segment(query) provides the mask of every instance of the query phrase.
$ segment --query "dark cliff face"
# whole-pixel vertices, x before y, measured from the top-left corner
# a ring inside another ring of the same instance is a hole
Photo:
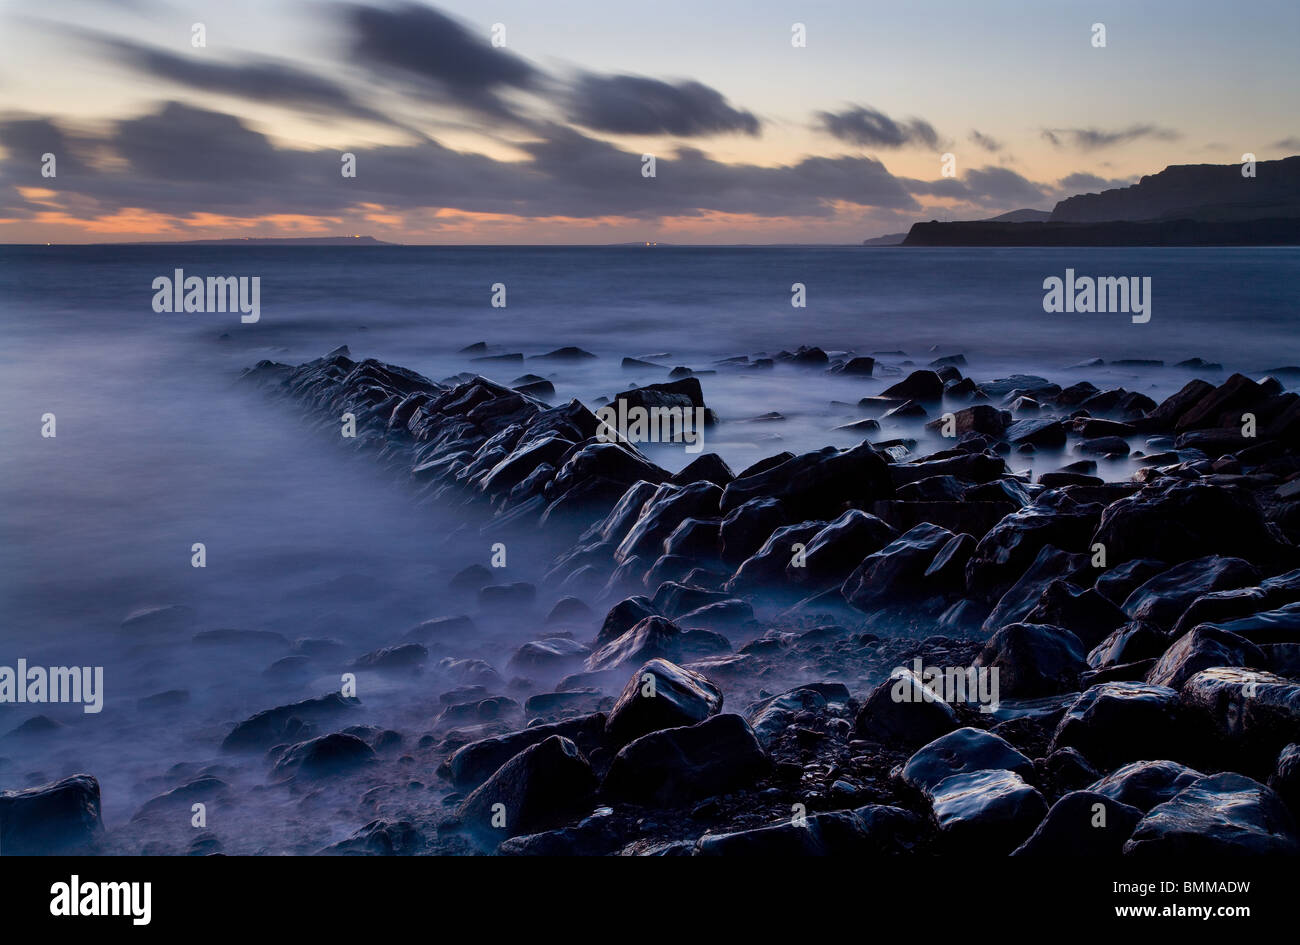
[[[1243,177],[1241,165],[1173,165],[1154,175],[1145,176],[1133,186],[1071,197],[1058,203],[1050,216],[1052,222],[1087,223],[1184,218],[1202,221],[1227,221],[1300,216],[1300,156],[1279,160],[1257,162],[1254,177]]]

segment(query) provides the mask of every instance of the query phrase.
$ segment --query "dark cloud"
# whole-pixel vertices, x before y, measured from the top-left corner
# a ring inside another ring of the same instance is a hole
[[[224,63],[192,56],[182,56],[160,49],[117,38],[90,36],[94,41],[121,62],[146,75],[201,91],[390,124],[391,120],[380,112],[361,104],[341,85],[293,65],[273,60],[246,58],[236,62]]]
[[[919,210],[919,204],[879,161],[865,157],[806,158],[794,164],[775,167],[718,162],[695,148],[658,155],[656,178],[642,177],[642,155],[590,137],[564,125],[544,125],[535,139],[520,143],[524,160],[504,161],[476,153],[455,151],[429,139],[413,144],[357,149],[357,178],[341,178],[339,151],[282,149],[234,116],[172,101],[150,114],[117,122],[104,137],[80,143],[117,157],[79,178],[59,183],[66,196],[104,213],[127,207],[185,216],[197,211],[248,216],[271,214],[340,215],[368,202],[400,210],[445,209],[536,217],[563,216],[586,218],[617,215],[647,218],[721,212],[762,216],[828,217],[845,205],[900,210]],[[34,209],[11,195],[13,184],[31,184],[32,168],[7,160],[0,164],[0,193],[12,204],[9,215],[29,215]]]
[[[720,92],[697,81],[668,82],[642,76],[582,74],[575,82],[567,97],[567,116],[570,121],[590,129],[617,134],[649,135],[662,134],[691,137],[731,133],[759,135],[760,122],[752,113],[734,108]]]
[[[1058,188],[1067,195],[1074,195],[1082,193],[1096,193],[1104,190],[1124,187],[1133,183],[1132,179],[1126,178],[1107,179],[1090,173],[1082,172],[1076,172],[1061,179],[1058,183]]]
[[[1270,147],[1277,149],[1292,151],[1300,151],[1300,138],[1292,136],[1282,139],[1271,144]]]
[[[0,145],[6,153],[4,164],[7,173],[11,173],[16,186],[56,187],[58,179],[43,178],[40,173],[43,155],[49,153],[56,155],[56,173],[65,179],[86,174],[89,170],[83,159],[83,147],[50,119],[13,115],[0,118]]]
[[[819,111],[816,116],[820,128],[840,140],[859,145],[886,148],[898,148],[908,145],[920,145],[932,148],[939,147],[939,138],[937,132],[928,122],[918,118],[897,121],[872,108],[857,106],[836,113]]]
[[[1094,128],[1072,128],[1043,129],[1042,136],[1056,147],[1064,147],[1071,144],[1078,149],[1090,151],[1127,143],[1144,138],[1169,141],[1178,139],[1181,135],[1174,130],[1161,128],[1152,124],[1137,124],[1125,129],[1114,131],[1106,131]]]
[[[963,200],[983,208],[997,208],[1020,207],[1041,203],[1049,194],[1049,189],[1028,179],[1010,169],[992,166],[968,170],[961,178],[945,178],[929,181],[904,179],[900,182],[913,194]]]
[[[350,58],[376,74],[413,84],[447,102],[504,118],[518,118],[514,110],[501,96],[505,91],[538,89],[546,77],[530,63],[504,49],[492,46],[487,37],[473,32],[455,20],[432,8],[407,3],[388,7],[349,5],[341,8],[350,34]]]
[[[1002,149],[1003,144],[992,137],[983,133],[978,130],[972,130],[970,134],[970,140],[985,150],[991,152],[997,152]]]

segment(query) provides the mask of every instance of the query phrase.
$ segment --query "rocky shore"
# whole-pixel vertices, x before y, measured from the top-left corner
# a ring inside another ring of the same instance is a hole
[[[1161,403],[1133,391],[1028,377],[972,379],[961,356],[937,359],[858,403],[858,446],[772,455],[740,471],[708,452],[672,474],[628,442],[604,442],[594,412],[578,400],[552,406],[544,377],[507,386],[473,374],[439,382],[340,350],[298,366],[261,361],[244,379],[295,404],[334,438],[350,414],[357,434],[341,442],[370,453],[425,500],[463,509],[464,539],[530,542],[553,553],[540,580],[501,581],[479,564],[464,569],[446,590],[447,609],[349,664],[357,672],[416,674],[442,708],[422,726],[405,732],[365,724],[365,690],[271,707],[231,727],[220,746],[230,756],[262,757],[269,781],[307,793],[324,788],[380,815],[321,852],[688,855],[882,853],[1057,855],[1300,854],[1300,396],[1285,389],[1295,376],[1193,380]],[[6,852],[75,849],[102,843],[98,782],[87,775],[0,796],[0,842]],[[729,358],[718,370],[767,370],[773,362],[849,376],[872,376],[876,360],[804,348],[769,359]],[[611,395],[631,406],[709,410],[700,376],[687,375]],[[229,792],[219,773],[198,771],[136,815]],[[483,645],[497,621],[533,626],[532,639],[494,654]],[[1028,455],[1060,459],[1030,482],[1007,462]],[[883,418],[914,423],[917,437],[872,440]],[[1097,461],[1135,458],[1131,479],[1106,482]],[[418,783],[420,801],[362,804],[375,791],[392,798]],[[947,446],[927,454],[916,447],[937,435]],[[560,348],[555,364],[586,353]]]

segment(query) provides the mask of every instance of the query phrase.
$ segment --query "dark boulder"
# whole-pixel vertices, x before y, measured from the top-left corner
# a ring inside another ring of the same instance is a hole
[[[1022,844],[1044,817],[1048,808],[1041,794],[1014,772],[1007,770],[981,770],[949,777],[931,789],[930,798],[941,841],[950,852],[978,852],[1005,856]]]
[[[1173,689],[1134,682],[1108,682],[1086,689],[1066,711],[1052,736],[1051,751],[1071,746],[1106,770],[1162,753],[1180,754],[1187,741],[1181,721],[1178,693]]]
[[[883,601],[896,601],[923,596],[926,592],[925,574],[936,555],[955,535],[941,526],[921,524],[914,527],[862,561],[843,583],[841,590],[844,599],[860,610],[869,611]]]
[[[924,834],[924,825],[915,814],[897,807],[872,805],[863,808],[812,814],[799,823],[792,819],[761,827],[719,834],[706,834],[697,841],[693,853],[698,856],[781,857],[798,856],[864,856],[908,853],[919,843]]]
[[[855,730],[858,737],[909,748],[919,747],[959,727],[960,723],[953,709],[931,690],[910,670],[900,668],[871,692],[856,716]]]
[[[1088,669],[1083,646],[1074,634],[1060,627],[1022,623],[1013,623],[998,630],[984,646],[974,663],[975,667],[998,671],[1000,691],[1003,697],[1031,698],[1069,692],[1077,686],[1079,675]]]
[[[1280,855],[1294,856],[1300,853],[1295,820],[1277,795],[1264,785],[1238,774],[1228,772],[1201,779],[1169,800],[1153,808],[1139,823],[1123,850],[1126,855],[1168,857],[1206,856],[1221,857]]]
[[[1143,816],[1143,811],[1118,802],[1104,795],[1088,791],[1074,791],[1059,798],[1026,842],[1012,853],[1016,856],[1082,857],[1114,857],[1119,855],[1122,848]]]
[[[775,530],[755,553],[741,563],[734,574],[724,585],[724,590],[731,594],[765,589],[785,583],[786,568],[794,560],[797,553],[796,545],[806,546],[828,523],[819,519],[781,527]]]
[[[473,831],[481,836],[503,839],[555,826],[581,813],[588,807],[597,783],[589,762],[574,742],[560,735],[551,735],[514,756],[465,799],[457,811],[458,817]]]
[[[996,601],[1024,574],[1042,550],[1049,545],[1067,552],[1084,552],[1088,547],[1088,538],[1095,526],[1096,516],[1086,509],[1070,511],[1035,505],[1026,507],[1006,516],[981,539],[967,566],[967,588],[973,595],[990,602]]]
[[[628,681],[608,715],[606,730],[615,743],[621,745],[654,731],[698,723],[720,711],[723,701],[722,691],[702,675],[682,668],[664,659],[653,659],[642,666]]]
[[[51,783],[22,790],[0,792],[0,850],[10,856],[25,856],[83,852],[94,844],[103,832],[99,782],[91,775],[79,774]]]
[[[761,497],[752,499],[729,512],[722,521],[719,531],[720,554],[724,563],[736,567],[756,552],[773,532],[787,522],[781,503],[774,499]]]
[[[939,737],[918,750],[906,762],[901,772],[901,779],[913,789],[927,794],[947,778],[957,775],[986,770],[1007,770],[1026,776],[1034,772],[1032,761],[999,736],[980,729],[965,727]]]
[[[1146,621],[1171,630],[1195,599],[1209,592],[1251,586],[1259,581],[1259,573],[1251,564],[1241,559],[1212,555],[1206,557],[1185,561],[1153,577],[1132,592],[1124,602],[1123,609],[1132,619]]]
[[[764,472],[736,479],[726,487],[721,500],[721,511],[727,514],[755,497],[768,497],[778,499],[790,517],[799,519],[816,518],[830,519],[838,515],[848,506],[858,506],[893,495],[893,486],[885,459],[866,441],[845,451],[829,447],[819,451],[803,454]]]
[[[1263,667],[1266,661],[1262,652],[1254,645],[1232,633],[1208,625],[1197,628],[1177,640],[1166,650],[1148,676],[1148,683],[1179,689],[1191,677],[1202,670],[1217,667]]]
[[[280,777],[297,776],[311,778],[317,778],[346,773],[373,763],[378,759],[374,751],[364,740],[354,735],[340,732],[336,732],[294,745],[285,752],[275,766],[274,773]]]
[[[545,724],[472,742],[460,748],[448,759],[446,772],[452,783],[460,790],[471,789],[480,785],[509,760],[527,748],[555,735],[562,736],[575,742],[583,751],[589,751],[601,744],[605,736],[606,716],[600,712],[592,715]]]
[[[1133,807],[1145,813],[1157,805],[1171,799],[1184,789],[1204,777],[1201,772],[1170,760],[1132,762],[1118,769],[1091,785],[1088,790]]]
[[[794,561],[786,565],[785,574],[789,582],[813,588],[825,588],[841,584],[866,556],[879,550],[897,536],[897,532],[889,525],[875,516],[856,509],[851,509],[818,531],[806,544],[801,560],[802,566],[796,567]]]

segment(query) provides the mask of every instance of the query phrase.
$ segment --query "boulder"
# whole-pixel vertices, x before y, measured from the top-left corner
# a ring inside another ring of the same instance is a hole
[[[603,743],[607,718],[602,712],[535,726],[521,730],[474,741],[455,751],[446,763],[446,775],[459,790],[468,790],[479,786],[504,764],[525,749],[557,734],[576,743],[582,751],[589,752]]]
[[[944,382],[934,370],[918,370],[913,372],[904,379],[885,389],[879,396],[904,400],[912,400],[930,402],[941,400],[944,392]]]
[[[861,506],[878,499],[888,498],[894,493],[887,462],[869,443],[864,442],[845,451],[831,447],[798,456],[776,467],[757,474],[736,479],[726,487],[721,500],[721,511],[726,514],[758,496],[778,499],[791,518],[800,519],[818,518],[829,519],[841,514],[847,506]]]
[[[1091,785],[1088,790],[1136,808],[1144,813],[1177,795],[1181,791],[1205,776],[1201,772],[1172,761],[1161,760],[1157,761],[1140,761],[1127,764]]]
[[[721,557],[724,563],[736,567],[759,550],[773,532],[787,523],[783,508],[777,500],[760,496],[750,500],[729,512],[720,524],[719,537]]]
[[[1066,711],[1052,737],[1050,751],[1072,746],[1090,760],[1108,770],[1164,752],[1178,754],[1187,740],[1180,722],[1179,694],[1173,689],[1134,682],[1108,682],[1086,689]]]
[[[1092,588],[1080,588],[1064,580],[1057,579],[1050,582],[1031,611],[1023,617],[1024,622],[1061,626],[1071,631],[1088,648],[1095,646],[1128,621],[1124,612]]]
[[[855,719],[855,732],[858,737],[909,748],[919,747],[961,726],[953,709],[931,690],[909,669],[899,668],[868,695]]]
[[[1000,629],[989,639],[974,662],[975,667],[997,670],[1002,698],[1031,698],[1069,692],[1077,686],[1079,675],[1087,670],[1084,647],[1075,635],[1063,628],[1046,625],[1014,623]]]
[[[729,651],[731,646],[719,634],[706,630],[682,630],[678,625],[664,617],[652,616],[644,619],[622,635],[594,652],[586,661],[586,669],[592,673],[621,668],[633,664],[639,665],[655,658],[661,658],[676,662]]]
[[[862,561],[843,583],[841,590],[844,599],[860,610],[869,611],[885,600],[895,601],[922,596],[926,593],[925,573],[938,552],[954,537],[953,533],[937,525],[923,524],[914,527]]]
[[[22,790],[0,792],[0,850],[10,856],[29,856],[84,852],[96,842],[103,832],[99,782],[90,775],[78,774],[47,784]]]
[[[615,743],[621,745],[654,731],[698,723],[719,712],[723,703],[722,691],[702,675],[685,669],[663,659],[652,659],[643,665],[628,681],[609,713],[605,731]]]
[[[658,806],[677,806],[748,786],[768,772],[770,761],[747,722],[736,714],[719,714],[695,725],[666,729],[645,735],[624,746],[613,759],[601,787],[601,795],[611,800]]]
[[[1171,799],[1151,809],[1139,823],[1123,849],[1125,855],[1162,857],[1300,855],[1295,820],[1277,795],[1270,788],[1239,774],[1227,772],[1198,780]]]
[[[337,732],[308,740],[292,746],[281,756],[274,769],[274,774],[282,778],[294,776],[310,778],[317,778],[347,773],[375,762],[377,757],[373,749],[363,740],[355,735]]]
[[[795,544],[806,546],[826,525],[824,520],[802,522],[777,528],[755,553],[745,560],[737,569],[735,573],[724,585],[724,590],[730,594],[767,589],[785,583],[785,570],[796,554]]]
[[[1025,620],[1041,601],[1049,586],[1059,580],[1078,580],[1087,574],[1089,560],[1086,555],[1068,553],[1048,544],[1040,550],[1031,564],[1000,597],[984,622],[983,628],[986,633],[991,633],[1010,623]]]
[[[856,509],[851,509],[818,531],[805,545],[801,567],[796,567],[793,561],[786,566],[785,575],[790,582],[808,587],[822,589],[841,584],[844,580],[866,556],[879,550],[897,536],[897,532],[889,525],[875,516]]]
[[[482,836],[504,839],[557,825],[581,813],[588,807],[597,783],[589,762],[573,741],[560,735],[550,735],[511,758],[465,799],[456,813],[470,830]]]
[[[1027,841],[1013,852],[1013,856],[1088,857],[1116,857],[1143,816],[1142,811],[1092,791],[1073,791],[1059,798]]]
[[[966,851],[1005,856],[1022,844],[1044,817],[1047,806],[1041,794],[1011,770],[980,770],[948,777],[930,790],[930,800],[942,842],[951,851]]]
[[[698,856],[723,856],[764,857],[870,855],[900,854],[912,850],[923,836],[924,826],[915,814],[897,807],[871,805],[863,808],[814,814],[799,823],[789,820],[758,828],[715,834],[706,834],[697,841],[693,853]]]
[[[1136,558],[1119,564],[1102,572],[1097,578],[1094,587],[1099,593],[1113,604],[1121,605],[1135,589],[1154,576],[1167,570],[1169,566],[1166,562],[1150,559]]]
[[[1088,547],[1088,538],[1096,523],[1096,516],[1090,511],[1064,511],[1045,506],[1027,506],[1006,516],[980,540],[967,566],[967,588],[972,594],[991,603],[999,599],[1026,571],[1045,547],[1049,546],[1072,553],[1085,551]]]
[[[606,615],[594,642],[594,647],[598,649],[621,636],[646,618],[658,615],[658,610],[645,596],[633,596],[618,602]]]
[[[1254,768],[1268,769],[1280,751],[1300,733],[1300,683],[1266,672],[1224,666],[1199,671],[1182,683],[1181,702],[1189,713],[1206,721],[1214,732],[1232,751],[1234,758]]]
[[[912,788],[926,794],[946,779],[956,775],[987,770],[1007,770],[1029,776],[1033,771],[1033,763],[999,736],[980,729],[965,727],[943,735],[919,749],[906,762],[901,772],[901,779]]]
[[[1146,621],[1166,629],[1171,629],[1196,598],[1213,591],[1245,587],[1259,582],[1259,572],[1243,559],[1211,556],[1185,561],[1151,578],[1132,592],[1123,604],[1123,609],[1132,619]]]
[[[1174,642],[1165,652],[1147,677],[1148,683],[1179,689],[1191,677],[1202,670],[1214,667],[1262,667],[1267,663],[1263,654],[1255,645],[1233,634],[1208,625],[1197,628]]]

